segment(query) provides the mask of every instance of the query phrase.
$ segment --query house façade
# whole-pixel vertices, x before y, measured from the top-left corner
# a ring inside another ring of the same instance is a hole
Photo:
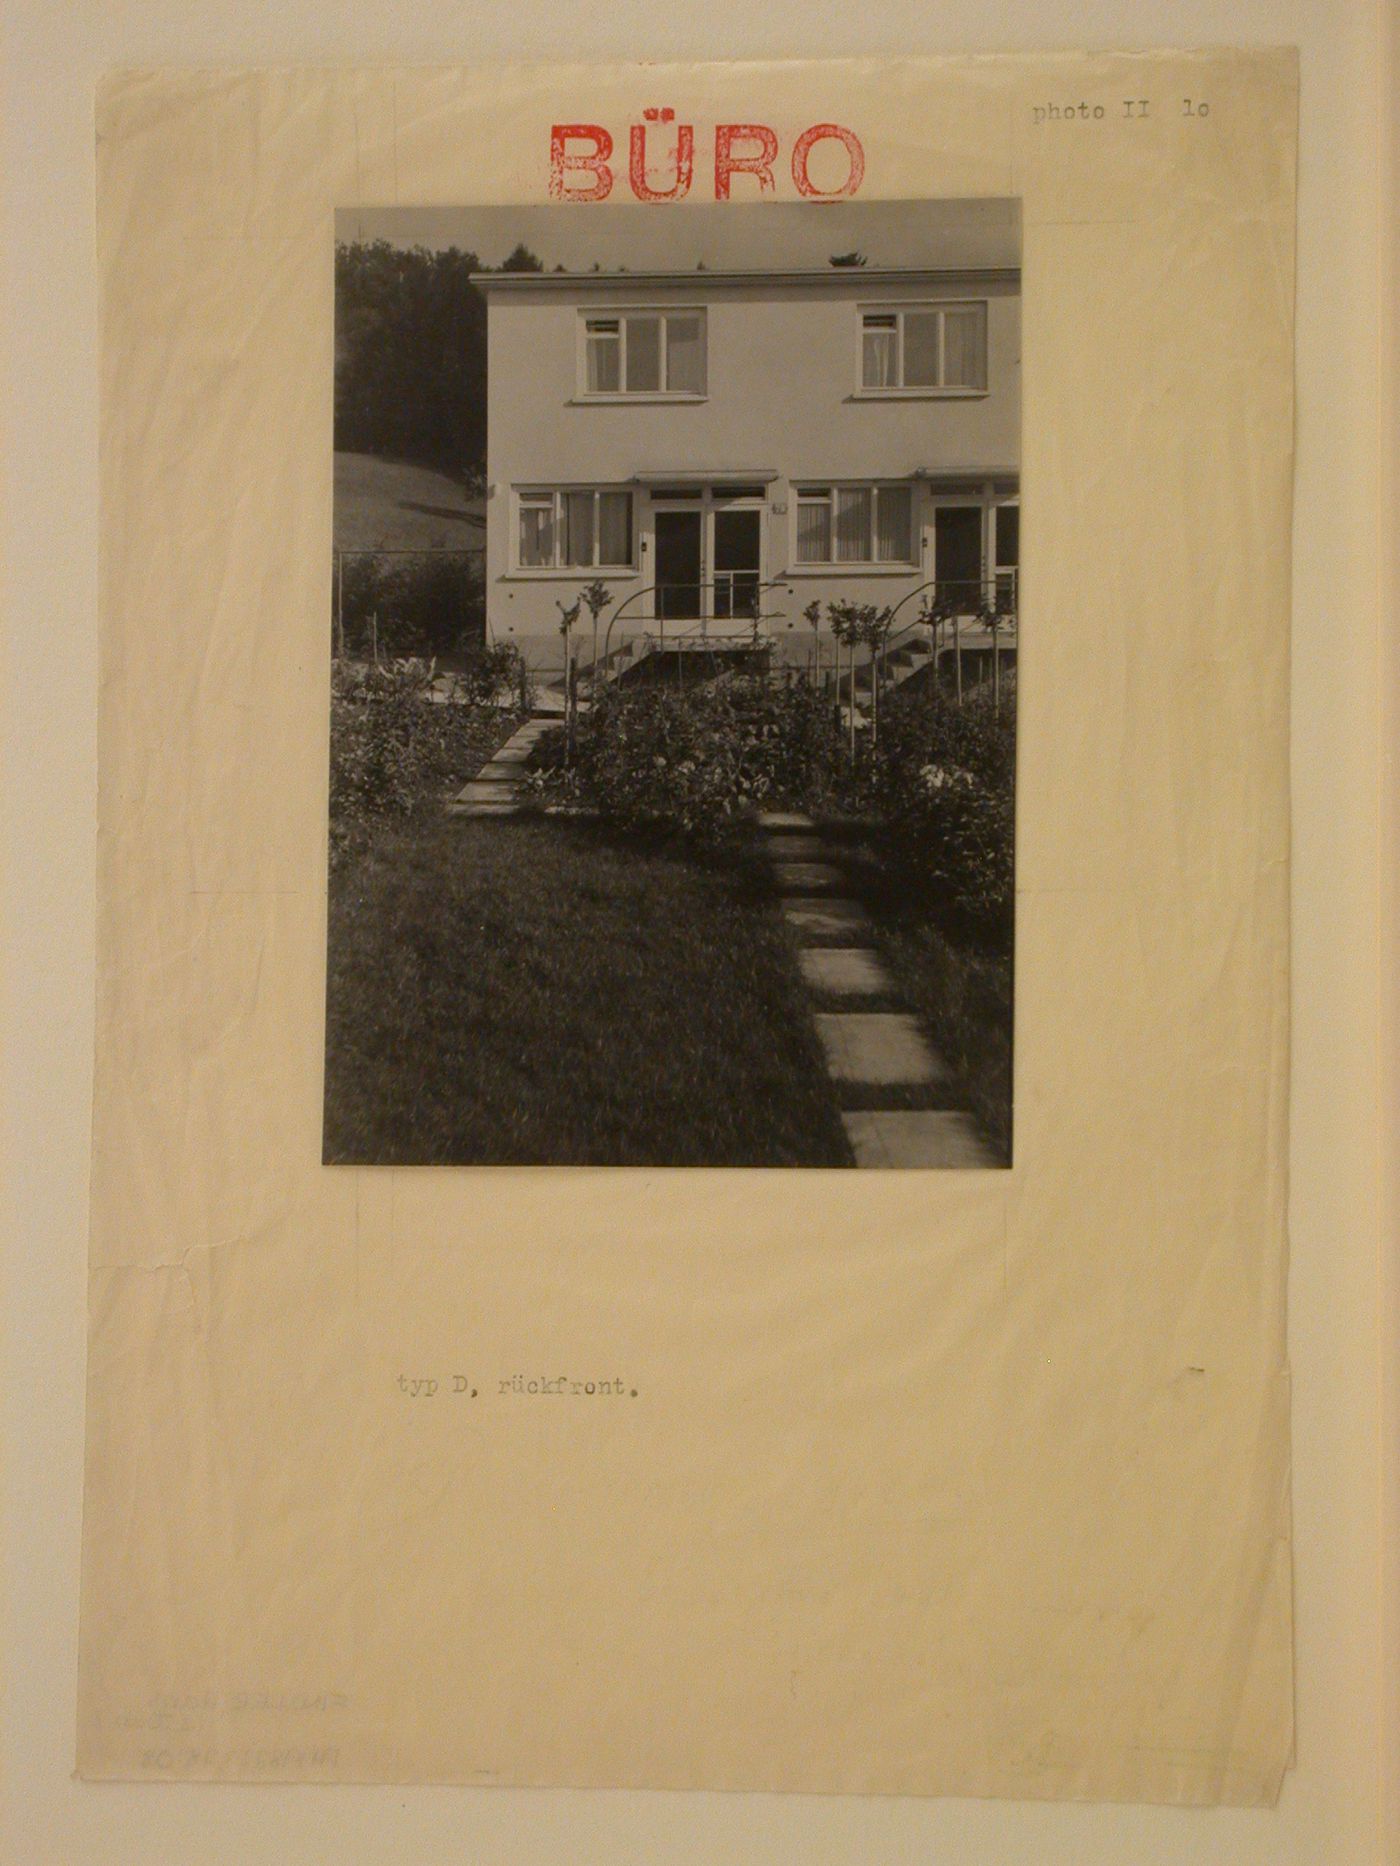
[[[488,435],[485,581],[487,638],[515,642],[545,678],[563,666],[559,611],[596,579],[610,592],[602,622],[608,655],[632,657],[702,641],[771,641],[778,660],[803,660],[814,648],[808,605],[842,600],[898,609],[900,627],[933,606],[963,618],[966,647],[992,607],[1014,628],[1019,560],[1020,270],[1017,263],[887,269],[497,273],[476,280],[487,297]]]

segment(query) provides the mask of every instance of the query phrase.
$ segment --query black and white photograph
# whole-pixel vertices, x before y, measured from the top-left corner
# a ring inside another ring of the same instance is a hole
[[[348,208],[337,212],[327,994],[323,1155],[328,1164],[1006,1168],[1012,1161],[1015,762],[1020,595],[1020,208],[1014,199],[713,205],[708,207]]]

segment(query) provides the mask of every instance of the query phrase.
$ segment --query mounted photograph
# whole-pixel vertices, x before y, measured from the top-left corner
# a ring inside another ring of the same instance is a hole
[[[334,492],[330,646],[329,885],[323,1155],[326,1164],[1008,1168],[1012,1155],[1016,708],[1020,628],[1021,216],[1014,199],[697,206],[341,209],[336,218]]]

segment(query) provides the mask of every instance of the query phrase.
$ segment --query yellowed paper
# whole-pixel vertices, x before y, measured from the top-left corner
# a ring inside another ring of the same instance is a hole
[[[108,84],[99,110],[100,249],[104,283],[100,959],[79,1767],[90,1777],[489,1782],[1254,1803],[1272,1801],[1291,1752],[1287,1375],[1283,1333],[1288,849],[1286,772],[1295,68],[1286,52],[848,64],[131,76]],[[1022,202],[1024,578],[1018,768],[1015,1161],[1009,1173],[877,1174],[326,1168],[320,1165],[333,227],[338,204],[543,202],[553,123],[630,124],[667,102],[694,124],[771,123],[785,152],[807,125],[836,117],[861,135],[868,199],[998,196]],[[623,1389],[558,1405],[527,1390],[540,1369]]]

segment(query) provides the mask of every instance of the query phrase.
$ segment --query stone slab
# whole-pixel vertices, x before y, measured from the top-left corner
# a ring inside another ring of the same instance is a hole
[[[924,1037],[915,1019],[906,1013],[841,1012],[816,1014],[815,1024],[826,1055],[830,1072],[835,1081],[864,1086],[927,1086],[947,1079],[946,1066]]]
[[[455,801],[448,806],[448,812],[454,815],[470,817],[496,817],[515,816],[521,814],[522,806],[519,802],[510,800],[495,802],[471,801],[464,803]]]
[[[500,802],[514,797],[518,788],[518,778],[512,775],[507,778],[479,778],[471,781],[458,792],[454,800],[459,803],[480,802]]]
[[[799,812],[767,811],[759,814],[757,821],[762,829],[793,829],[812,830],[815,826],[812,816]]]
[[[799,955],[802,973],[807,984],[817,990],[852,997],[892,994],[894,986],[875,952],[866,948],[828,947],[804,949]]]
[[[777,831],[768,833],[764,844],[766,852],[772,859],[789,860],[811,860],[820,859],[828,853],[828,845],[819,835],[796,832]]]
[[[963,1112],[943,1111],[848,1111],[841,1116],[859,1168],[887,1169],[952,1168],[994,1168],[1002,1165],[971,1115]]]
[[[517,736],[508,741],[496,754],[485,769],[489,769],[498,765],[520,765],[526,762],[530,755],[533,742],[521,742]]]
[[[869,923],[863,909],[855,902],[848,899],[792,896],[782,901],[783,916],[799,937],[821,938],[842,937],[849,939],[869,932]]]
[[[781,891],[791,893],[805,893],[843,888],[846,884],[843,871],[828,863],[803,861],[779,861],[774,866],[775,881]]]

